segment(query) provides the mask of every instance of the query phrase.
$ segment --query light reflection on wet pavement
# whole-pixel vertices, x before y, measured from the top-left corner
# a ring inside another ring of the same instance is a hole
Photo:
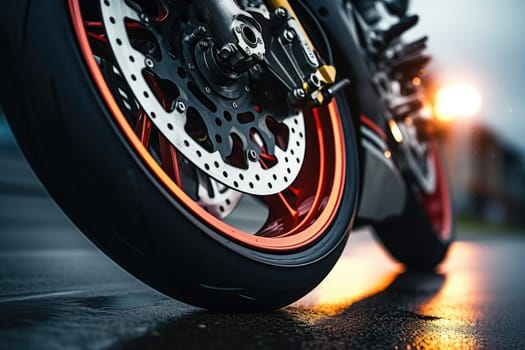
[[[38,186],[25,165],[12,163],[0,173],[0,349],[125,348],[147,349],[264,348],[356,348],[385,349],[486,348],[525,349],[525,255],[525,235],[471,234],[468,240],[459,241],[452,248],[447,261],[436,273],[405,272],[402,267],[391,260],[367,229],[353,234],[342,258],[322,284],[305,297],[283,310],[262,314],[227,314],[210,312],[186,305],[157,293],[133,278],[96,250],[64,217]],[[5,164],[5,155],[0,154],[0,165]]]
[[[322,284],[301,300],[280,311],[263,314],[234,314],[214,313],[195,308],[164,297],[135,280],[94,249],[6,251],[0,252],[0,348],[59,348],[80,346],[84,348],[218,348],[316,348],[320,347],[349,348],[520,348],[524,347],[525,317],[520,310],[525,310],[524,282],[520,275],[525,267],[523,256],[525,239],[516,237],[462,241],[455,244],[447,261],[438,273],[406,272],[388,257],[366,229],[353,235],[343,257]]]

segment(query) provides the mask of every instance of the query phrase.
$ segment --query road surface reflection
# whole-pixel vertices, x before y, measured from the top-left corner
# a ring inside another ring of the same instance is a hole
[[[306,296],[290,307],[308,309],[328,316],[336,314],[356,302],[386,289],[403,270],[403,267],[388,256],[384,249],[374,242],[368,230],[361,230],[351,235],[351,242],[347,246],[342,256],[330,273],[319,286]]]
[[[437,272],[404,271],[403,267],[392,260],[378,243],[374,241],[370,232],[362,232],[353,236],[343,256],[329,275],[319,286],[301,300],[282,310],[266,314],[220,314],[203,311],[197,312],[159,327],[154,335],[149,335],[125,344],[132,347],[167,348],[175,344],[185,344],[189,348],[237,347],[250,348],[317,348],[327,346],[333,348],[448,349],[454,348],[469,349],[500,347],[504,344],[516,344],[523,341],[507,329],[499,334],[498,314],[501,318],[501,306],[512,309],[506,302],[496,302],[494,297],[489,295],[494,289],[494,278],[508,284],[508,274],[502,273],[509,261],[495,259],[502,251],[508,251],[509,244],[498,247],[488,255],[486,247],[478,242],[458,242],[451,249],[448,260]],[[523,240],[519,240],[518,249],[509,251],[510,255],[516,257],[524,246]],[[511,290],[508,295],[521,300],[518,304],[523,306],[523,299]],[[512,319],[521,317],[519,313],[510,313]]]

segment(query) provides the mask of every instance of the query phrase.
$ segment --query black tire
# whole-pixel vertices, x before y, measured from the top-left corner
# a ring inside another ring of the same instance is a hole
[[[447,223],[443,227],[441,233],[433,226],[423,203],[424,199],[416,190],[415,186],[408,177],[404,178],[407,184],[407,197],[403,211],[400,216],[392,217],[380,222],[373,224],[376,234],[393,257],[410,269],[421,270],[432,270],[443,261],[447,254],[449,248],[455,237],[454,223],[445,172],[439,159],[439,155],[435,149],[438,164],[437,173],[442,182],[440,190],[443,191],[443,205]]]
[[[85,64],[73,30],[67,0],[38,1],[10,0],[3,3],[0,15],[0,39],[3,45],[1,63],[2,81],[0,98],[6,115],[20,146],[37,175],[51,195],[74,223],[102,250],[128,271],[157,290],[187,303],[210,309],[251,311],[276,309],[295,301],[316,286],[332,268],[342,251],[355,215],[358,190],[358,174],[359,166],[353,126],[351,118],[340,118],[345,137],[346,175],[340,204],[333,219],[315,242],[302,248],[278,253],[254,249],[238,243],[216,232],[186,210],[151,173],[134,151],[111,116]],[[343,102],[339,106],[342,115],[349,115]]]

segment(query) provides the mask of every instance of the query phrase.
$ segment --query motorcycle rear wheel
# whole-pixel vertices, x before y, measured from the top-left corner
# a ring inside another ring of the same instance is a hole
[[[418,190],[412,179],[406,177],[407,189],[407,198],[401,215],[389,218],[373,225],[377,235],[387,249],[395,259],[404,264],[410,269],[421,270],[432,270],[443,261],[455,236],[453,214],[446,173],[436,144],[429,140],[429,151],[428,156],[434,164],[436,185],[433,192],[425,194]]]
[[[206,211],[177,181],[175,160],[168,166],[146,147],[141,136],[144,128],[137,130],[125,116],[89,44],[89,33],[79,0],[38,2],[15,0],[2,5],[0,38],[4,44],[1,67],[5,80],[1,88],[1,103],[19,144],[38,177],[66,214],[98,247],[133,275],[160,291],[184,302],[209,309],[235,311],[272,310],[286,305],[300,298],[317,285],[331,269],[342,252],[355,216],[358,192],[359,163],[354,128],[344,101],[339,99],[325,108],[303,111],[307,152],[300,173],[290,186],[275,195],[255,197],[267,206],[268,215],[256,232],[250,232]],[[172,145],[166,144],[172,154],[179,155]],[[200,161],[190,158],[188,163]]]

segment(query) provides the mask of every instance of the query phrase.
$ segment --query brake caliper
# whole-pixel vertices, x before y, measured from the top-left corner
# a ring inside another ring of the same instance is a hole
[[[299,54],[295,56],[297,64],[307,73],[303,77],[302,84],[293,90],[294,97],[300,101],[307,101],[316,105],[321,105],[328,102],[333,97],[336,74],[336,70],[334,66],[321,63],[314,45],[300,21],[294,10],[287,0],[269,0],[270,5],[274,8],[274,21],[282,24],[280,29],[285,37],[294,47],[294,52],[302,51],[303,55]],[[338,84],[339,89],[343,87],[349,82],[346,80],[344,84]],[[297,36],[297,43],[294,45],[293,38]],[[307,79],[303,79],[306,75]]]
[[[324,64],[293,9],[286,0],[269,0],[270,9],[263,6],[261,1],[243,1],[244,9],[239,8],[234,1],[225,1],[217,2],[200,0],[196,2],[214,33],[215,48],[213,58],[208,58],[210,70],[222,72],[224,79],[234,79],[249,71],[257,73],[262,85],[266,82],[272,85],[272,91],[276,81],[280,82],[280,87],[288,98],[286,102],[293,106],[304,107],[314,107],[328,103],[337,89],[343,88],[349,81],[335,82],[336,71],[333,66]],[[267,96],[271,96],[270,92],[266,90]],[[258,65],[264,69],[258,71]],[[209,76],[217,76],[216,73]]]

